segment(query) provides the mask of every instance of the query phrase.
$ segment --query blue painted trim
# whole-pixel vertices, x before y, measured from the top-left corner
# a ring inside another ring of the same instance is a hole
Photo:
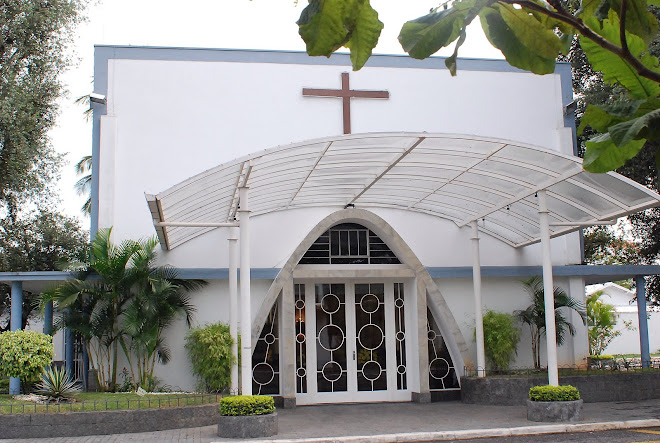
[[[604,282],[630,278],[641,275],[655,275],[660,274],[660,265],[567,265],[553,267],[553,275],[563,277],[583,277],[589,283],[600,281]],[[542,274],[542,266],[482,266],[482,277],[504,278],[511,277],[516,278],[533,276]],[[67,272],[53,271],[38,271],[36,272],[0,272],[0,282],[41,281],[64,281],[71,275]],[[229,272],[228,268],[175,268],[180,278],[193,279],[224,280],[228,279]],[[432,278],[472,278],[472,266],[462,267],[426,267]],[[275,279],[281,268],[251,268],[251,275],[253,279]]]
[[[660,265],[567,265],[565,266],[553,266],[553,275],[560,277],[580,277],[585,279],[585,283],[589,284],[631,278],[637,275],[653,275],[660,274]],[[481,266],[482,277],[499,278],[524,278],[542,274],[542,266]],[[428,267],[427,269],[432,278],[472,278],[472,267],[448,267],[444,268]]]
[[[185,47],[162,47],[95,45],[95,91],[104,95],[107,91],[107,61],[111,59],[221,62],[293,64],[313,65],[352,66],[349,53],[336,53],[329,57],[312,57],[301,51],[250,50],[240,49],[201,48]],[[446,57],[431,57],[424,60],[417,60],[403,54],[397,55],[373,54],[365,66],[370,67],[386,67],[428,69],[446,69],[445,62]],[[458,58],[458,70],[504,72],[527,72],[511,66],[505,60],[497,59],[484,59]],[[570,72],[570,65],[566,63],[557,63],[558,70],[562,66],[566,65]],[[104,72],[99,71],[104,68]]]
[[[228,280],[229,276],[229,268],[183,268],[181,269],[177,269],[177,274],[179,278],[192,279],[217,280]],[[275,279],[281,268],[251,268],[250,273],[251,279],[255,280],[271,280]],[[240,278],[240,269],[238,272]]]
[[[644,276],[636,276],[636,295],[638,311],[638,317],[640,344],[640,350],[642,366],[644,368],[649,368],[651,363],[649,339],[648,324],[646,302],[646,293],[645,286],[646,282]]]

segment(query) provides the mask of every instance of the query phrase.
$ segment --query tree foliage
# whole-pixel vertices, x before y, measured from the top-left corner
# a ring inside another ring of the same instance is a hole
[[[62,85],[59,75],[67,66],[66,50],[74,28],[80,21],[86,0],[50,0],[44,1],[15,0],[0,3],[0,213],[12,215],[18,212],[21,203],[27,199],[40,197],[58,171],[61,160],[50,145],[47,133],[54,124],[57,108],[56,101],[62,91]]]
[[[599,301],[599,298],[603,295],[603,291],[598,291],[587,298],[587,319],[589,343],[589,351],[590,355],[599,356],[602,354],[613,339],[621,335],[621,332],[615,329],[617,321],[613,306]]]
[[[525,309],[514,313],[522,323],[529,326],[532,339],[532,352],[535,368],[540,368],[540,352],[541,338],[545,333],[546,328],[545,313],[544,291],[543,278],[536,276],[522,282],[523,287],[530,297],[532,304]],[[555,286],[554,291],[556,341],[559,346],[564,343],[567,331],[571,335],[575,335],[575,328],[565,315],[566,309],[572,310],[579,314],[586,325],[586,313],[582,304],[574,298],[569,296],[563,289]]]
[[[577,38],[594,70],[602,72],[603,81],[626,90],[633,100],[623,106],[613,102],[603,106],[589,105],[583,117],[580,130],[590,127],[599,133],[587,142],[583,167],[592,172],[604,172],[618,168],[640,151],[647,140],[660,140],[660,69],[657,58],[648,50],[658,31],[658,20],[648,7],[660,5],[658,0],[584,0],[575,8],[559,0],[456,0],[433,9],[429,14],[405,23],[398,37],[404,50],[414,58],[423,59],[454,43],[454,52],[445,62],[453,76],[456,72],[458,50],[466,38],[467,26],[478,17],[485,34],[492,45],[500,50],[511,65],[538,74],[554,73],[555,61],[560,54],[568,54],[572,41]],[[377,38],[354,39],[353,35],[360,35],[359,27],[368,23],[356,10],[370,10],[369,17],[374,17],[368,0],[310,0],[298,23],[310,55],[330,55],[341,46],[349,47],[354,69],[360,69],[377,42]]]
[[[48,208],[44,208],[27,214],[22,214],[14,219],[8,217],[0,221],[0,272],[39,271],[52,271],[60,269],[67,262],[80,260],[86,253],[88,241],[87,233],[81,228],[79,222],[72,218],[61,215]],[[10,286],[0,283],[0,332],[9,329],[10,294]],[[22,323],[24,329],[38,304],[39,295],[28,291],[23,291]]]

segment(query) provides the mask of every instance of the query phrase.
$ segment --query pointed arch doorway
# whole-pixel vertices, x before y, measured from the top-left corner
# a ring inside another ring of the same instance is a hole
[[[459,390],[466,347],[464,338],[446,302],[426,269],[401,237],[386,221],[370,211],[352,208],[336,211],[320,221],[304,238],[278,273],[256,315],[253,331],[253,392],[282,396],[286,405],[352,402],[409,401],[430,401],[438,390]]]
[[[320,235],[304,254],[294,270],[296,373],[296,404],[389,401],[409,401],[411,397],[411,374],[417,373],[416,356],[407,333],[414,335],[416,323],[412,315],[415,307],[408,294],[414,294],[414,272],[400,261],[396,255],[380,237],[361,223],[337,223]]]

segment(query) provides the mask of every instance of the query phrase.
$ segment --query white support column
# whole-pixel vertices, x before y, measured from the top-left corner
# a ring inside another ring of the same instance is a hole
[[[229,287],[230,309],[230,321],[229,319],[230,333],[233,341],[232,350],[232,354],[235,360],[231,370],[231,393],[235,395],[239,394],[238,347],[238,286],[237,282],[238,258],[238,234],[239,229],[232,226],[228,240],[229,246]]]
[[[252,377],[251,360],[252,356],[251,339],[251,311],[250,264],[250,247],[249,224],[248,187],[244,186],[239,188],[239,200],[240,208],[238,209],[240,230],[240,282],[241,304],[241,385],[242,395],[252,395]]]
[[[480,378],[486,376],[486,368],[483,323],[483,312],[481,286],[481,277],[480,254],[478,228],[478,222],[475,220],[471,222],[472,228],[473,264],[473,280],[475,311],[475,327],[477,351],[477,374]]]
[[[554,386],[559,386],[558,377],[557,350],[556,335],[554,291],[551,256],[549,222],[546,195],[546,190],[538,191],[539,219],[542,249],[543,263],[543,273],[544,295],[545,308],[546,338],[547,357],[548,369],[548,384]]]

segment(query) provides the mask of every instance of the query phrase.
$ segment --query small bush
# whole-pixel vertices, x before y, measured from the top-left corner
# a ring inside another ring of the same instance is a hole
[[[516,318],[512,315],[489,310],[483,315],[484,341],[484,345],[486,357],[491,368],[497,370],[506,370],[517,354],[517,348],[520,338],[520,332],[516,326]]]
[[[71,398],[80,391],[69,371],[63,368],[53,369],[49,367],[43,372],[41,382],[36,387],[38,393],[44,395],[57,402]]]
[[[581,399],[578,389],[570,385],[556,386],[545,385],[543,386],[535,386],[530,389],[529,394],[529,399],[533,401],[572,401]]]
[[[229,331],[229,326],[222,323],[214,323],[190,330],[186,337],[186,346],[192,365],[193,373],[201,379],[200,388],[205,391],[216,392],[226,389],[231,383],[231,368],[234,361],[232,354],[232,345],[233,341]]]
[[[54,349],[51,336],[34,331],[26,330],[18,330],[12,332],[8,331],[0,334],[0,376],[18,377],[25,382],[37,381],[43,369],[51,364],[54,356]]]
[[[240,395],[222,398],[220,402],[220,413],[224,416],[239,416],[262,415],[271,413],[275,411],[274,401],[272,397],[263,395],[247,396]]]

